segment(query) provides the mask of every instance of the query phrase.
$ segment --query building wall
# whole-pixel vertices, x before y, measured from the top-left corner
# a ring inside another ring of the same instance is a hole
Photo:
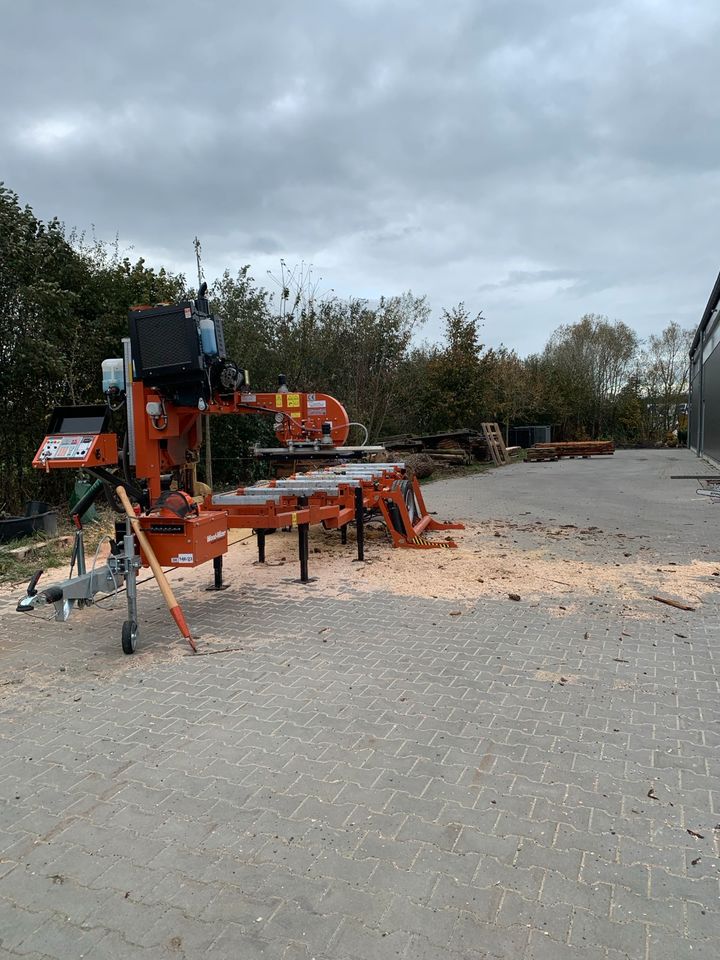
[[[699,419],[702,430],[702,454],[720,463],[720,349],[716,348],[705,362],[703,370],[702,397],[703,408]]]
[[[690,385],[689,412],[689,429],[688,440],[690,448],[699,453],[700,443],[701,379],[698,372],[693,378]]]
[[[690,352],[690,380],[688,444],[699,456],[704,456],[720,464],[720,278],[719,274],[696,332]]]

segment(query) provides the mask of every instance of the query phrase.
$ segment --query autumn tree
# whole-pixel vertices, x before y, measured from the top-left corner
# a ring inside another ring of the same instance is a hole
[[[483,345],[480,339],[480,330],[483,320],[482,313],[472,315],[462,302],[449,310],[443,310],[444,344],[428,351],[424,382],[417,384],[423,398],[429,430],[445,430],[468,426],[478,429],[485,412],[485,395],[487,386],[482,377],[482,357]]]
[[[610,322],[605,316],[587,314],[576,323],[559,327],[552,335],[542,355],[542,367],[553,415],[563,426],[568,435],[598,437],[612,429],[612,414],[614,402],[628,380],[638,349],[638,338],[632,329],[621,321]]]
[[[677,421],[677,406],[686,399],[688,387],[689,365],[688,355],[694,331],[681,328],[678,323],[672,322],[658,335],[651,335],[646,342],[641,359],[644,382],[644,391],[651,420],[651,430],[660,440],[673,429]]]
[[[506,443],[508,442],[510,426],[519,422],[533,410],[536,404],[536,382],[528,365],[516,352],[504,346],[488,350],[482,358],[482,368],[487,400],[486,419],[503,424]]]

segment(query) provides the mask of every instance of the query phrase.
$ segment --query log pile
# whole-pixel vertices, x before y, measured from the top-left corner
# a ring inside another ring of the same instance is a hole
[[[557,442],[536,444],[527,450],[526,457],[526,462],[537,462],[579,457],[584,458],[601,455],[613,455],[615,448],[614,441],[577,441],[575,442]]]
[[[463,466],[478,462],[488,462],[495,459],[491,454],[486,437],[483,432],[469,428],[459,430],[442,432],[434,434],[417,435],[403,434],[384,438],[380,441],[388,452],[407,463],[412,471],[416,471],[419,478],[424,478],[431,475],[435,467],[439,468]],[[522,449],[518,447],[505,448],[508,454],[517,454]]]
[[[490,459],[485,440],[480,432],[469,429],[422,435],[401,435],[384,438],[381,442],[385,449],[404,459],[413,454],[422,454],[431,459],[438,465],[466,465],[475,460],[485,461]]]

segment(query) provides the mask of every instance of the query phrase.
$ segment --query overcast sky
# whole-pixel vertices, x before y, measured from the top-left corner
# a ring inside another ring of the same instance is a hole
[[[4,50],[0,65],[0,177],[45,219],[56,215],[70,227],[90,228],[151,261],[194,275],[193,236],[200,234],[208,277],[250,262],[255,278],[266,284],[281,259],[311,263],[321,288],[367,298],[404,291],[428,294],[434,313],[426,334],[438,336],[440,308],[461,301],[486,316],[485,340],[527,352],[540,348],[552,329],[592,311],[624,320],[645,336],[673,320],[694,327],[720,267],[720,95],[720,2],[714,0],[321,0],[204,1],[192,0],[0,0]]]

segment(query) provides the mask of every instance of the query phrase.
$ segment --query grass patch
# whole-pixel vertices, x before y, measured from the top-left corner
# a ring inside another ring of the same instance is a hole
[[[0,584],[24,584],[39,569],[47,570],[69,566],[75,528],[68,519],[59,517],[57,536],[50,538],[41,533],[0,544]],[[98,520],[90,522],[84,525],[85,550],[89,565],[100,541],[106,535],[112,535],[114,530],[114,514],[108,509],[98,508]]]

